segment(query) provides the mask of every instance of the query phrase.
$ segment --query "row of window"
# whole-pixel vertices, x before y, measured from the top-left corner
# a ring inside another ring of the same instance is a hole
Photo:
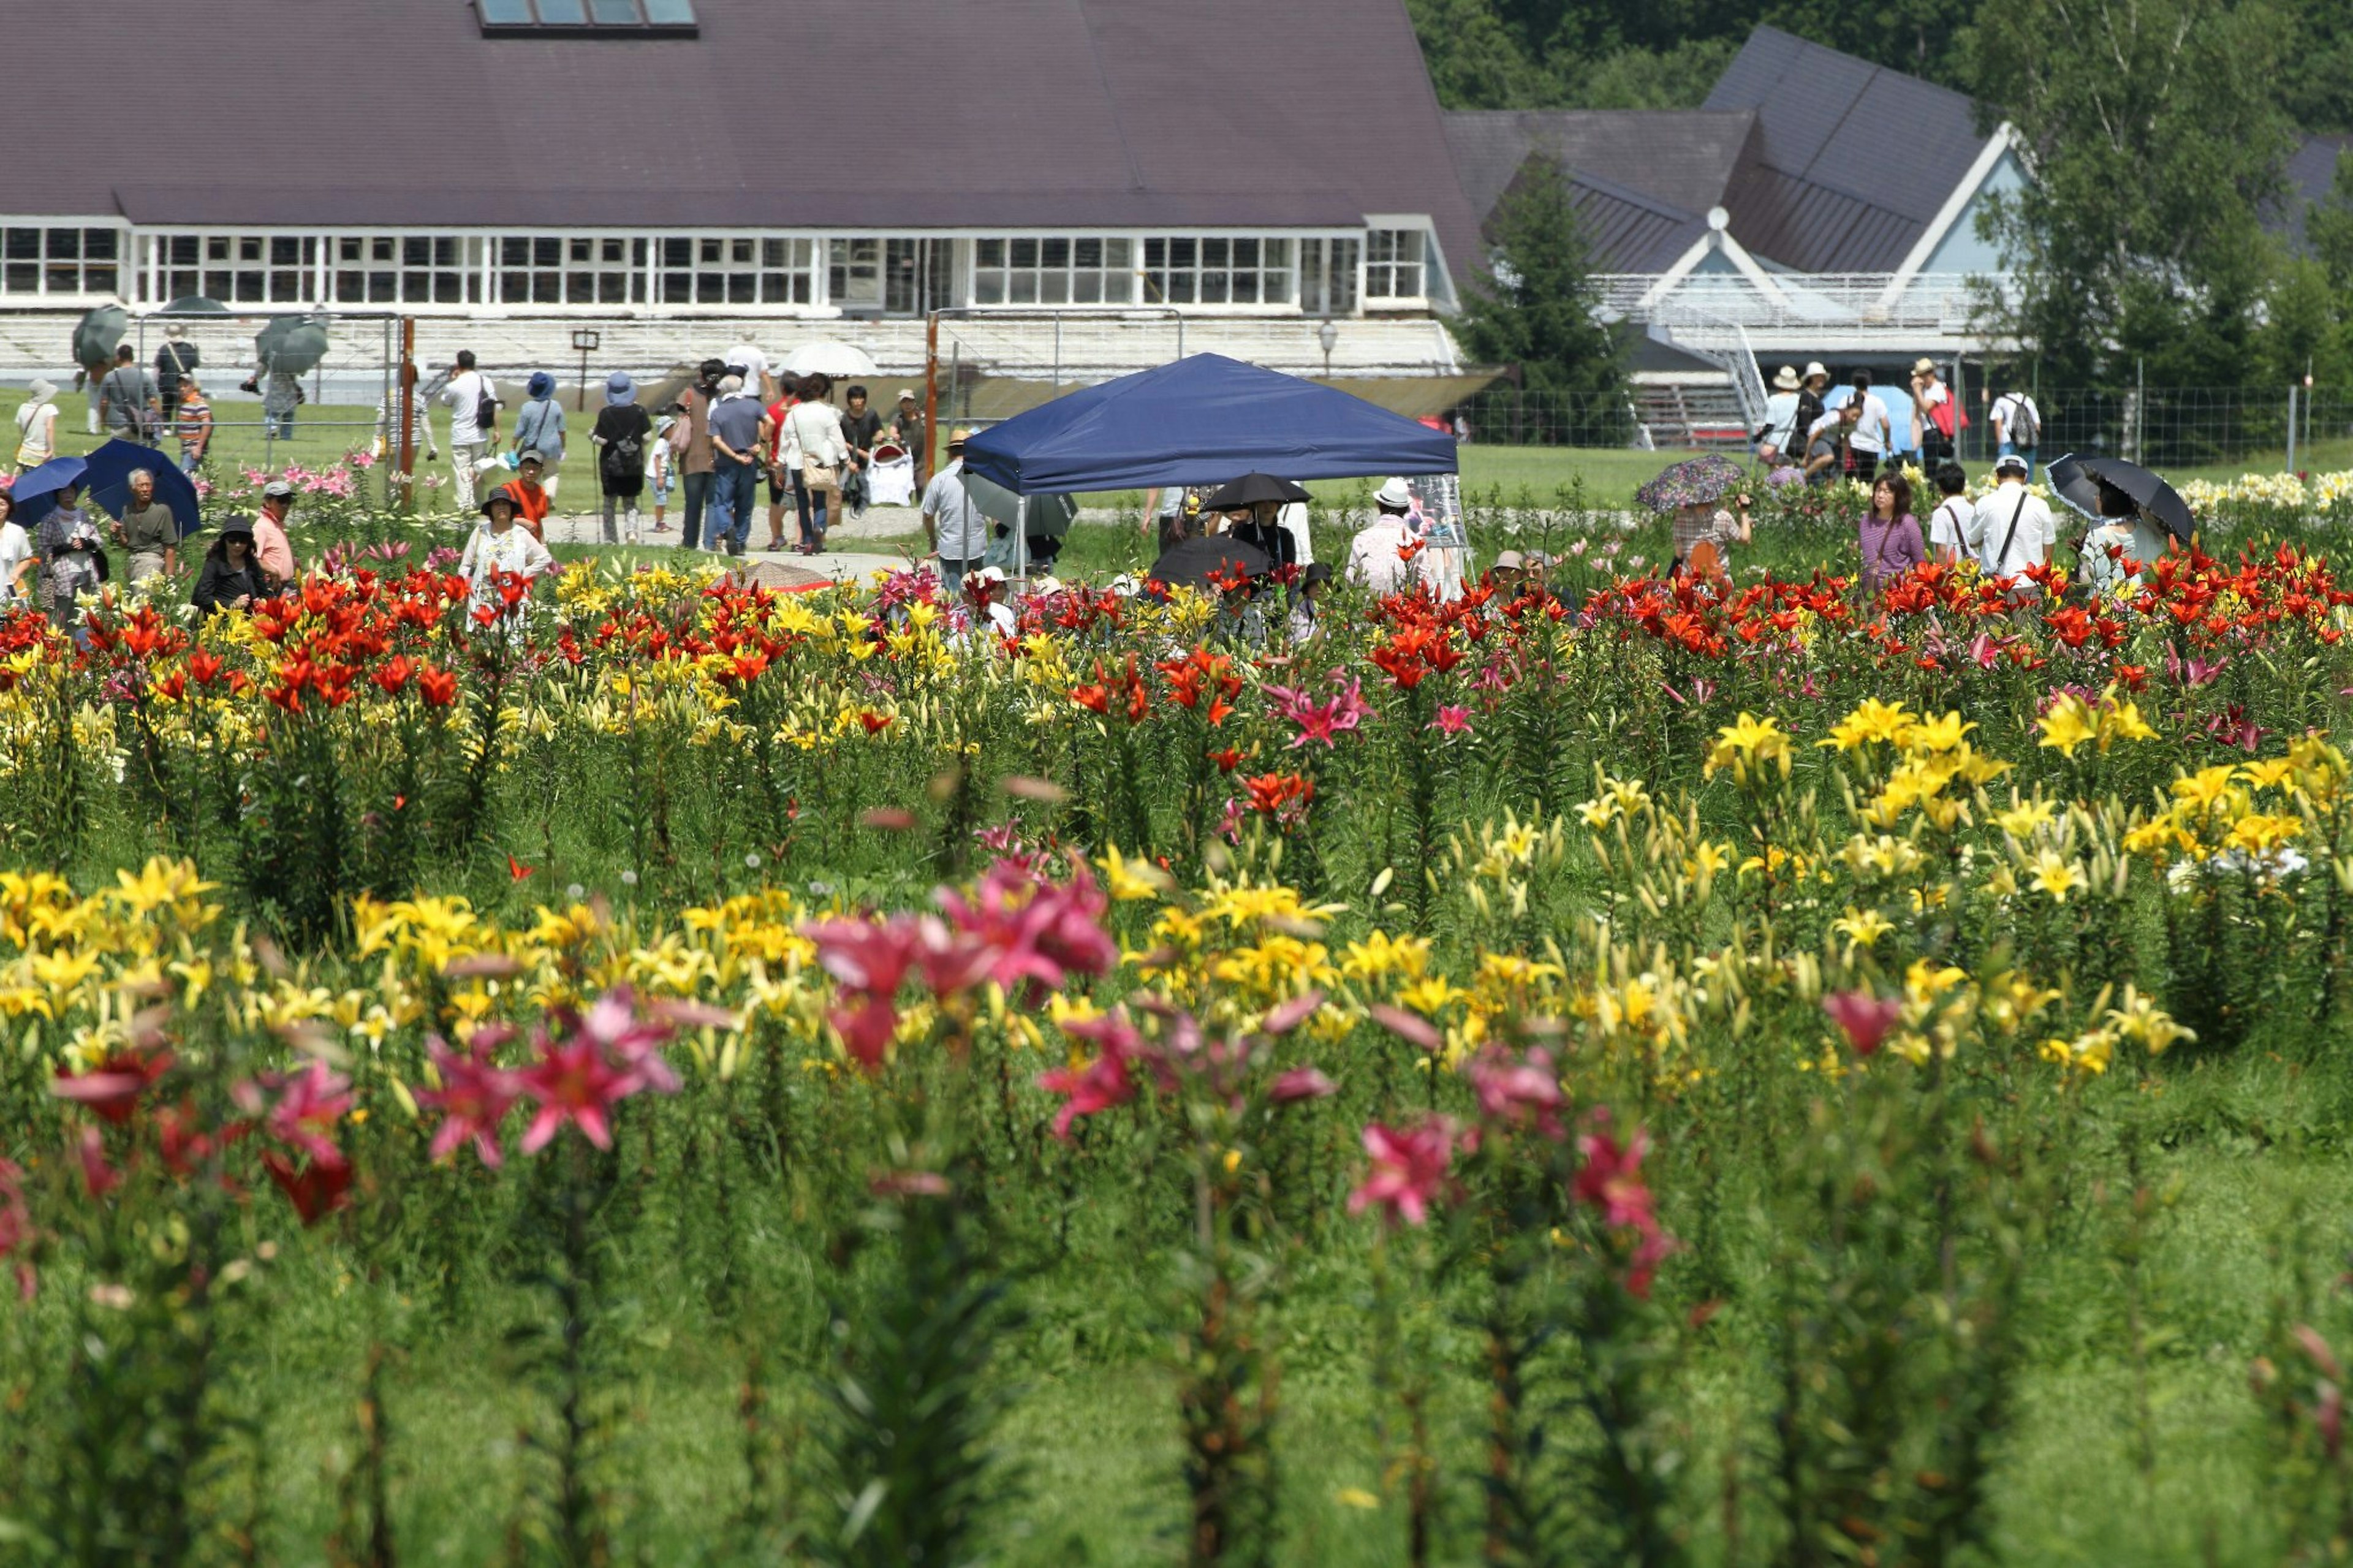
[[[1415,230],[1374,230],[1364,243],[1353,238],[1079,236],[936,239],[566,234],[562,236],[142,234],[126,269],[121,231],[108,227],[11,226],[0,231],[0,297],[132,294],[152,304],[195,295],[234,305],[466,306],[470,305],[778,307],[817,303],[821,266],[826,302],[849,310],[905,315],[956,305],[958,262],[969,254],[969,303],[978,306],[1149,305],[1295,306],[1306,314],[1353,314],[1361,274],[1366,300],[1416,301],[1426,293],[1424,235]]]

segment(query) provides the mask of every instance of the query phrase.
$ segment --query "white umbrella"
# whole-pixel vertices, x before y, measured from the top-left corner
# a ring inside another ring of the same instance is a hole
[[[833,378],[878,374],[876,364],[865,353],[851,345],[833,341],[819,341],[802,344],[782,361],[780,369],[785,373],[798,376],[821,374]]]

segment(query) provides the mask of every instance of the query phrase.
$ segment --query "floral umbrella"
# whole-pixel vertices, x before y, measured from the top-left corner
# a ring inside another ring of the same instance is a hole
[[[1713,504],[1739,489],[1746,480],[1746,470],[1732,459],[1718,454],[1710,454],[1672,464],[1636,491],[1637,501],[1652,511],[1672,511],[1685,506]]]

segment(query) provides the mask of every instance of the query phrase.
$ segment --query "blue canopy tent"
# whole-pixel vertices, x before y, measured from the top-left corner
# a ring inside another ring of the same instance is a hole
[[[965,468],[1020,496],[1219,483],[1250,470],[1295,479],[1451,473],[1458,468],[1453,437],[1346,393],[1212,353],[1201,353],[1065,395],[976,435],[965,447]]]
[[[979,433],[965,446],[965,470],[1023,498],[1112,489],[1221,483],[1248,471],[1263,471],[1293,479],[1451,473],[1458,469],[1454,439],[1449,435],[1335,389],[1212,353],[1201,353],[1065,395]],[[1027,575],[1026,527],[1016,524],[1016,576]]]
[[[153,478],[154,498],[172,511],[184,538],[203,527],[194,482],[155,449],[119,438],[111,439],[85,457],[58,457],[20,476],[13,488],[18,508],[15,520],[30,531],[56,507],[58,494],[69,485],[80,488],[90,501],[119,520],[130,500],[130,473],[143,468]]]

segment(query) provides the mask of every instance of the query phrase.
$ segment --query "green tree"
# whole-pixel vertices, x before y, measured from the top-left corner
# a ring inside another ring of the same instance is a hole
[[[1985,7],[1973,37],[1979,93],[2020,131],[2032,178],[2021,191],[1991,202],[1982,231],[2005,248],[2012,272],[2008,299],[1989,302],[1991,324],[2041,363],[2044,384],[2121,386],[2142,354],[2152,384],[2235,384],[2256,373],[2246,351],[2257,326],[2272,257],[2258,215],[2278,196],[2292,135],[2274,89],[2287,24],[2269,0],[2068,0],[2045,5]]]
[[[1408,8],[1437,95],[1443,107],[1460,110],[1547,107],[1561,102],[1560,86],[1548,70],[1541,54],[1504,23],[1492,0],[1408,0]]]
[[[1589,268],[1589,249],[1564,174],[1551,160],[1533,156],[1522,168],[1491,220],[1492,263],[1488,274],[1474,279],[1454,330],[1466,353],[1479,363],[1518,366],[1525,390],[1567,395],[1580,412],[1580,440],[1601,441],[1614,434],[1609,429],[1588,430],[1592,420],[1615,421],[1627,399],[1624,351],[1616,333],[1594,313],[1599,298]]]

